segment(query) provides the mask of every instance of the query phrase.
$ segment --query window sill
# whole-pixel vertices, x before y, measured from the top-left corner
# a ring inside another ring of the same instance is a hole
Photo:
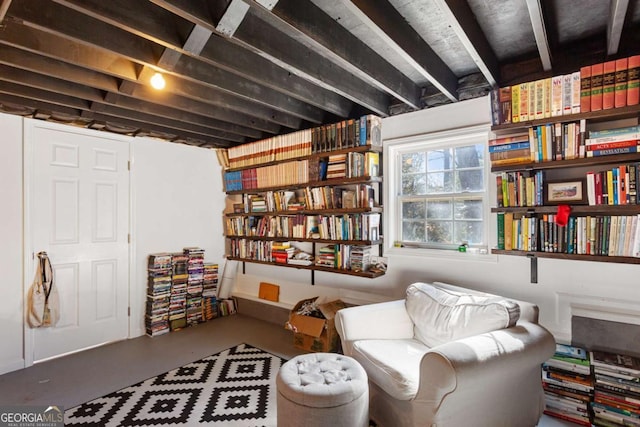
[[[480,250],[475,248],[468,248],[466,252],[460,252],[456,250],[432,249],[413,247],[389,247],[385,249],[385,256],[408,256],[451,259],[462,260],[467,260],[477,262],[486,262],[497,263],[498,256],[488,251],[485,253],[480,253]]]

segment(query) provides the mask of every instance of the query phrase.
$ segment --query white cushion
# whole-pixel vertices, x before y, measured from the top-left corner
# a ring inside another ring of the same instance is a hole
[[[359,340],[354,343],[352,357],[358,361],[364,368],[368,375],[370,380],[396,399],[401,400],[410,400],[416,395],[420,381],[420,364],[422,358],[430,349],[417,340],[408,339],[398,340],[386,339],[384,340]]]
[[[424,283],[414,283],[407,288],[406,308],[414,324],[414,330],[415,338],[431,348],[448,342],[467,337],[509,327],[515,325],[519,316],[519,306],[514,302],[498,296],[482,296],[462,293],[437,287]]]

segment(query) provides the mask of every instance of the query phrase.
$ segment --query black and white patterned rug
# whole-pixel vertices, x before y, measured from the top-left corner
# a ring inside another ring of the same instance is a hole
[[[275,377],[284,360],[279,357],[245,343],[173,370],[65,411],[65,426],[190,426],[194,425],[231,426],[275,426],[277,422]]]

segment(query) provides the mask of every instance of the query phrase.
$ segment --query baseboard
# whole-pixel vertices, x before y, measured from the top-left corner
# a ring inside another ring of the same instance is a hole
[[[264,302],[245,298],[235,295],[237,302],[237,313],[256,318],[267,322],[279,325],[283,327],[289,318],[289,309],[283,306],[271,304]]]

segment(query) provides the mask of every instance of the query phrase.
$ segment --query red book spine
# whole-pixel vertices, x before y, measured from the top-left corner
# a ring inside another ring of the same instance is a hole
[[[602,101],[603,79],[603,63],[599,63],[591,66],[591,111],[597,111],[602,110]]]
[[[615,61],[615,76],[614,99],[614,104],[615,108],[626,107],[627,95],[628,61],[626,57]]]
[[[640,55],[636,55],[628,58],[627,86],[627,105],[635,105],[639,103],[640,97]]]
[[[603,77],[602,100],[602,109],[609,109],[614,108],[615,98],[615,81],[616,61],[608,61],[604,63],[603,70]]]
[[[591,105],[591,66],[585,66],[580,68],[580,83],[581,87],[580,98],[580,112],[589,112]]]

